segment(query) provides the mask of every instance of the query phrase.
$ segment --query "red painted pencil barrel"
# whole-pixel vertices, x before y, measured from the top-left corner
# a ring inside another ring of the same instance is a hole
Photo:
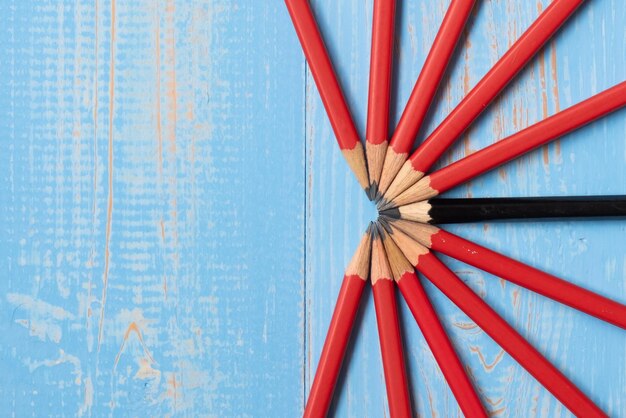
[[[465,417],[470,418],[485,418],[487,415],[445,331],[441,325],[439,319],[415,273],[407,271],[398,282],[398,286],[429,346],[435,358]]]
[[[303,416],[307,418],[321,418],[325,417],[331,402],[333,393],[348,343],[360,301],[366,282],[360,276],[352,275],[344,278],[332,317],[325,343],[323,347],[315,376],[309,395]]]
[[[569,306],[622,328],[626,329],[626,306],[577,286],[537,269],[524,264],[443,230],[431,236],[432,249],[469,264]]]
[[[334,71],[333,67],[309,4],[307,0],[285,0],[286,4],[312,73],[338,142],[341,149],[351,150],[358,144],[359,138],[346,102]]]
[[[430,175],[430,187],[440,193],[450,189],[500,165],[585,125],[626,105],[626,81],[614,86],[521,131],[497,142],[475,153],[437,171]]]
[[[414,169],[421,172],[426,172],[446,150],[465,130],[525,65],[531,58],[584,0],[554,0],[546,9],[470,92],[436,129],[418,148],[410,158]]]
[[[395,0],[375,0],[372,27],[372,39],[370,67],[367,120],[366,127],[366,139],[373,144],[379,144],[388,139],[390,90],[394,27]]]
[[[400,119],[389,144],[397,154],[409,153],[439,85],[458,40],[475,2],[474,0],[452,0],[445,15],[440,28],[427,57]]]
[[[383,362],[387,395],[391,418],[408,418],[412,416],[406,371],[400,327],[397,314],[397,306],[395,292],[395,284],[392,280],[380,279],[373,286],[373,291],[381,351]]]
[[[595,404],[532,346],[439,260],[431,252],[419,257],[416,268],[432,282],[456,305],[463,311],[482,329],[488,334],[521,365],[572,412],[577,416],[584,417],[603,417],[607,416]]]

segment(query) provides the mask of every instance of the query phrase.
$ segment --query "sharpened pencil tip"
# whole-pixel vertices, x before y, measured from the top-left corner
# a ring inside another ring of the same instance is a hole
[[[383,215],[379,217],[377,223],[381,229],[385,231],[385,233],[389,234],[392,232],[390,227],[389,222],[392,219]]]
[[[375,223],[375,231],[376,237],[381,238],[382,238],[382,233],[381,226],[379,222],[379,220],[378,219]]]
[[[386,206],[387,202],[384,198],[385,197],[382,197],[376,202],[378,211],[386,209],[385,208],[385,204]]]
[[[394,208],[384,209],[380,211],[379,210],[379,215],[381,215],[394,219],[400,219],[401,217],[400,211],[399,208],[395,207]]]
[[[380,196],[378,189],[378,185],[376,182],[372,182],[368,188],[366,192],[370,201],[376,202],[379,200]]]
[[[378,236],[378,231],[376,226],[372,228],[371,232],[371,236],[372,242],[376,240]]]
[[[383,200],[383,194],[380,189],[380,188],[377,187],[377,191],[374,202],[375,202],[377,206],[379,206]]]

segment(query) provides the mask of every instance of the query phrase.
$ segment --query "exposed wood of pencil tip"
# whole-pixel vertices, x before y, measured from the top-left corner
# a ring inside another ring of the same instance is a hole
[[[359,277],[363,280],[367,280],[370,267],[371,246],[372,236],[372,223],[370,225],[364,234],[351,261],[345,271],[345,276],[350,276],[355,275]]]
[[[382,198],[381,209],[389,202],[420,180],[425,174],[414,169],[410,161],[405,161]]]
[[[380,143],[372,143],[368,141],[366,143],[366,154],[370,185],[369,183],[368,195],[371,201],[372,200],[378,199],[379,191],[378,187],[386,153],[388,147],[388,143],[386,140]]]
[[[403,219],[423,223],[429,223],[433,221],[433,219],[430,214],[432,207],[431,203],[428,201],[420,201],[408,205],[400,206],[384,210],[379,213],[393,219]]]
[[[363,189],[367,191],[369,187],[369,179],[366,164],[365,157],[362,144],[358,141],[353,149],[343,149],[342,153],[345,159],[352,171],[356,175],[357,180]]]
[[[432,245],[432,236],[438,232],[439,232],[439,228],[430,224],[420,223],[403,219],[393,219],[390,227],[398,229],[410,237],[430,249]]]
[[[382,234],[383,238],[383,242],[393,277],[396,282],[400,281],[404,274],[414,272],[414,268],[401,251],[392,239],[388,239],[389,235],[385,230]]]
[[[381,233],[385,232],[380,230],[377,225],[373,228],[372,239],[371,271],[370,277],[373,287],[377,282],[379,280],[392,280],[393,276],[382,240]]]
[[[420,256],[427,254],[430,250],[396,227],[392,224],[390,224],[391,232],[390,236],[409,262],[415,267],[418,263]]]
[[[398,153],[391,147],[387,147],[382,169],[378,185],[378,190],[379,194],[378,201],[386,192],[399,171],[408,158],[408,153]]]
[[[430,182],[430,177],[428,176],[422,178],[404,191],[388,202],[386,209],[390,207],[397,207],[407,205],[416,202],[427,200],[438,195],[438,191],[432,188]]]

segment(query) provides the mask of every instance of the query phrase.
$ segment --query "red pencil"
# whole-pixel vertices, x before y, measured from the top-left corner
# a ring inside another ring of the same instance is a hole
[[[447,335],[440,323],[439,319],[411,265],[392,239],[388,239],[387,234],[383,233],[383,240],[393,275],[398,286],[429,346],[464,416],[468,418],[488,417],[486,413]]]
[[[393,226],[391,236],[410,262],[423,274],[459,308],[465,313],[547,389],[576,416],[585,417],[605,417],[606,415],[570,381],[466,285],[427,249]]]
[[[475,2],[474,0],[452,0],[449,6],[417,80],[397,126],[389,143],[379,184],[378,191],[380,195],[384,194],[402,165],[406,160],[439,85],[460,36]],[[372,176],[370,171],[370,181]]]
[[[508,83],[526,64],[530,59],[556,31],[567,18],[568,18],[584,0],[554,0],[479,82],[435,130],[418,148],[400,170],[384,196],[386,200],[391,200],[419,180],[450,145],[457,139]]]
[[[358,136],[355,126],[326,49],[309,4],[307,0],[284,0],[289,12],[324,105],[340,148],[348,164],[352,170],[362,188],[367,191],[369,183],[363,148]]]
[[[362,294],[369,274],[371,245],[371,231],[372,225],[370,224],[345,272],[344,278],[334,310],[315,375],[304,412],[304,417],[316,418],[326,416],[349,339]]]
[[[397,314],[395,287],[391,271],[382,241],[375,227],[372,242],[371,267],[370,277],[372,284],[378,329],[390,415],[393,418],[404,417],[408,418],[412,416],[409,391],[405,365],[400,326]]]
[[[434,226],[403,220],[395,220],[391,223],[420,244],[464,262],[523,287],[622,328],[626,329],[626,306],[617,302],[597,294],[493,251]]]
[[[569,108],[562,111],[517,133],[495,143],[475,153],[437,171],[423,178],[398,196],[390,201],[387,206],[398,206],[429,199],[492,169],[579,128],[626,105],[626,81],[625,81]]]
[[[366,137],[366,152],[370,185],[367,193],[371,200],[377,195],[377,188],[387,148],[389,120],[389,110],[392,58],[394,32],[395,0],[374,0],[370,65],[368,103]]]

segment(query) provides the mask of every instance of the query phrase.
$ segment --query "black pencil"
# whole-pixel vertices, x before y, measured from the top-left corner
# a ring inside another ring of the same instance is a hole
[[[503,198],[486,198],[432,199],[381,211],[380,213],[391,218],[399,218],[423,223],[438,224],[465,223],[500,220],[547,219],[614,217],[626,217],[626,195],[609,195],[607,196],[537,197]]]

